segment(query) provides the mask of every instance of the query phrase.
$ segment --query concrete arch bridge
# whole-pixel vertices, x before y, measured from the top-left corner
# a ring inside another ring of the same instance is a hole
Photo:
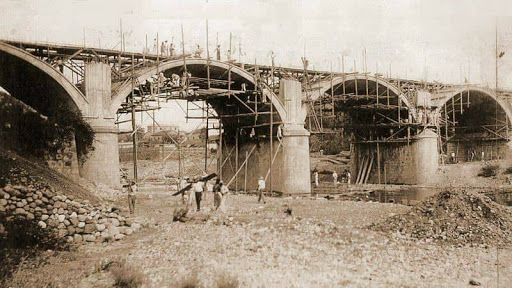
[[[305,113],[302,107],[300,82],[282,80],[279,88],[273,89],[267,85],[265,79],[233,63],[194,58],[169,57],[162,59],[157,55],[147,55],[80,47],[29,43],[0,42],[0,86],[44,114],[51,116],[52,111],[44,108],[53,106],[42,104],[59,102],[81,112],[96,134],[95,149],[80,169],[81,176],[99,182],[115,185],[119,184],[119,163],[117,114],[130,111],[142,111],[146,103],[177,99],[193,102],[203,100],[206,104],[201,115],[220,122],[222,135],[219,163],[223,168],[219,171],[225,181],[233,184],[235,179],[250,175],[248,185],[255,186],[258,174],[266,178],[273,177],[274,190],[286,193],[310,193],[309,172],[309,148],[309,134],[304,128]],[[176,75],[181,83],[177,84],[173,79]]]
[[[351,173],[356,183],[387,183],[428,184],[441,163],[446,163],[505,158],[509,148],[512,108],[511,93],[504,91],[497,91],[472,85],[449,85],[437,83],[430,83],[401,79],[385,78],[378,74],[374,75],[356,73],[338,75],[328,74],[307,86],[304,92],[309,107],[307,123],[308,129],[312,133],[341,133],[351,145]]]
[[[309,133],[343,133],[352,147],[351,167],[353,183],[404,183],[411,184],[428,183],[430,175],[436,171],[440,161],[455,152],[456,161],[471,160],[471,150],[483,152],[485,159],[503,157],[508,146],[511,110],[510,94],[505,91],[495,91],[470,85],[458,86],[391,78],[365,73],[334,74],[329,72],[225,62],[186,57],[165,57],[102,49],[50,44],[0,42],[0,85],[16,97],[50,117],[52,112],[45,108],[56,102],[80,111],[96,133],[95,150],[80,170],[81,176],[100,182],[117,185],[119,178],[119,153],[117,143],[117,126],[118,114],[144,110],[147,103],[173,100],[204,101],[202,117],[222,122],[222,137],[219,162],[223,179],[234,184],[233,179],[250,175],[273,176],[274,190],[289,193],[306,193],[310,192]],[[250,186],[255,186],[256,177],[250,177]]]

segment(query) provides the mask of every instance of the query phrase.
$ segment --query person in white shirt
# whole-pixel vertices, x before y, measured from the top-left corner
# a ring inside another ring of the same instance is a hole
[[[196,203],[197,207],[197,211],[200,211],[200,205],[202,197],[202,194],[204,190],[204,183],[199,180],[199,178],[198,177],[196,181],[193,185],[193,189],[195,193]]]
[[[338,183],[338,175],[335,170],[332,174],[333,180],[334,185],[337,185]]]
[[[260,175],[258,182],[258,195],[259,193],[258,203],[260,203],[263,199],[263,203],[267,203],[266,202],[264,198],[264,192],[263,192],[265,188],[265,181],[263,177],[261,176]]]

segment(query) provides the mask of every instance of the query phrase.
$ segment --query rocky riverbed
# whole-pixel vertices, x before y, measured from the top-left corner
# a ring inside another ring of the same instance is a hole
[[[211,211],[214,196],[208,195],[203,211],[189,213],[190,220],[184,223],[171,221],[174,210],[183,206],[179,197],[171,197],[169,193],[146,192],[138,194],[137,217],[147,219],[147,227],[129,237],[113,243],[94,243],[80,246],[77,250],[46,257],[45,264],[36,268],[22,267],[13,279],[27,279],[29,274],[34,279],[51,271],[53,277],[47,281],[56,287],[110,287],[114,282],[112,274],[107,270],[97,269],[105,263],[117,259],[124,259],[139,269],[144,275],[144,287],[180,287],[186,281],[197,283],[202,287],[217,287],[220,274],[238,280],[241,287],[470,287],[479,283],[485,287],[496,287],[498,271],[501,288],[512,280],[512,251],[510,246],[500,245],[498,260],[496,256],[497,245],[455,245],[412,239],[399,233],[374,231],[368,226],[411,211],[411,207],[394,204],[364,202],[282,198],[269,198],[266,205],[258,204],[254,196],[240,195],[230,195],[226,214]]]

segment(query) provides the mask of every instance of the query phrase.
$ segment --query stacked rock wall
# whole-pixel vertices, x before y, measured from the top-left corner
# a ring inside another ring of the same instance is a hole
[[[74,140],[68,143],[65,143],[64,147],[58,151],[55,155],[51,156],[49,154],[45,156],[46,163],[51,169],[69,177],[69,178],[77,180],[80,177],[79,172],[79,168],[76,147]]]
[[[28,219],[38,221],[38,225],[44,229],[54,229],[58,236],[65,237],[68,242],[101,242],[113,240],[119,240],[139,229],[141,225],[125,217],[118,214],[118,210],[98,204],[94,205],[85,200],[76,199],[71,196],[57,195],[51,187],[28,185],[29,186],[19,185],[14,186],[8,183],[4,188],[0,188],[0,217],[4,217],[8,220],[13,217],[20,217]]]

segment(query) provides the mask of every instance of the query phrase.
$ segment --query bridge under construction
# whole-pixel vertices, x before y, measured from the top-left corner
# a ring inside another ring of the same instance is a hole
[[[137,174],[137,113],[147,116],[157,125],[154,114],[165,102],[181,100],[187,103],[183,108],[188,119],[199,119],[208,133],[218,135],[217,174],[235,190],[241,178],[246,185],[256,186],[257,174],[265,177],[271,190],[289,194],[311,193],[311,169],[309,159],[309,140],[311,135],[338,134],[350,151],[350,170],[355,184],[376,183],[427,184],[442,162],[502,159],[509,150],[509,131],[512,114],[512,92],[467,84],[447,84],[394,78],[377,73],[317,71],[309,69],[305,58],[303,68],[288,68],[264,65],[212,60],[208,50],[206,59],[189,55],[168,56],[64,45],[0,41],[0,86],[38,111],[42,102],[58,101],[80,112],[95,132],[95,147],[86,162],[78,166],[81,177],[112,185],[119,185],[119,152],[118,143],[119,125],[126,121],[131,122],[135,171],[134,178],[140,180]],[[208,166],[208,157],[204,157],[204,172]],[[123,113],[130,115],[130,120],[122,120]],[[39,111],[50,115],[52,111]]]

